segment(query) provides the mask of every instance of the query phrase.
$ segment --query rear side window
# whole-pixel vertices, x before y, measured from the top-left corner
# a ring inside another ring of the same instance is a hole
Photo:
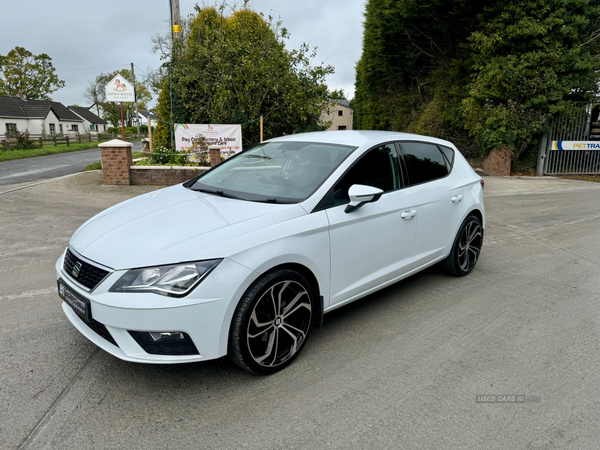
[[[411,180],[411,184],[418,184],[445,177],[449,172],[449,165],[439,148],[433,144],[418,142],[402,142],[401,144],[403,151],[406,164],[410,173]]]
[[[454,150],[449,147],[443,146],[439,145],[441,146],[438,146],[446,158],[451,167],[453,167],[454,159]]]

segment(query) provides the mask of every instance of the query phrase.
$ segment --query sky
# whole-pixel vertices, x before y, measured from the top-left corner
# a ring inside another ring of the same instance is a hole
[[[0,54],[5,55],[16,46],[23,47],[35,54],[45,53],[49,55],[60,79],[65,81],[65,87],[51,94],[52,99],[67,105],[89,106],[83,95],[85,88],[98,74],[129,67],[134,62],[136,79],[142,77],[149,68],[155,69],[161,65],[159,56],[151,53],[151,37],[157,33],[163,34],[169,32],[169,0],[121,0],[114,2],[83,0],[0,0],[3,19],[0,29]],[[318,49],[314,65],[324,62],[335,67],[335,73],[326,78],[329,89],[344,89],[348,99],[353,97],[356,64],[362,53],[363,14],[366,0],[250,0],[249,4],[257,11],[280,19],[291,35],[286,44],[288,49],[298,48],[304,42]],[[194,12],[194,6],[202,1],[180,0],[181,18]],[[203,4],[214,5],[214,0],[205,0]],[[235,5],[236,1],[229,1],[227,5]]]

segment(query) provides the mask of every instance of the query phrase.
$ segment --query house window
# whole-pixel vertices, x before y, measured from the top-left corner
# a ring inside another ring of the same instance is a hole
[[[72,131],[78,132],[78,125],[76,124],[72,124]]]
[[[63,135],[63,125],[61,124],[59,124],[59,129],[60,135]]]
[[[50,125],[49,123],[49,131],[50,135],[54,135],[55,133],[55,124],[51,123]]]
[[[344,125],[339,125],[338,128],[338,130],[345,130],[348,128]]]
[[[103,125],[103,131],[106,131],[106,125]]]
[[[98,130],[98,126],[96,123],[95,128],[96,133]]]
[[[343,110],[338,110],[338,116],[343,116]]]
[[[17,131],[17,127],[16,123],[6,123],[6,134],[15,134]]]

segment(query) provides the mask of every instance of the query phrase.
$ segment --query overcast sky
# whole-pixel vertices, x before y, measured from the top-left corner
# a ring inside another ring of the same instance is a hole
[[[160,64],[159,56],[151,53],[151,35],[169,32],[169,0],[120,0],[113,2],[82,0],[2,0],[2,25],[0,29],[0,54],[5,55],[16,46],[23,47],[35,54],[48,53],[60,79],[66,82],[66,87],[51,94],[52,99],[66,105],[77,104],[87,107],[88,103],[82,96],[85,86],[99,74],[122,68],[128,68],[133,61],[137,78],[150,68],[157,68]],[[344,89],[350,99],[353,95],[356,63],[360,57],[362,49],[363,15],[365,0],[251,0],[250,4],[259,12],[281,18],[283,26],[290,31],[291,37],[287,42],[287,48],[298,48],[302,42],[318,47],[315,65],[323,61],[335,67],[335,73],[326,79],[330,89]],[[181,16],[185,17],[194,11],[194,5],[200,1],[180,0]],[[207,5],[215,2],[206,0]]]

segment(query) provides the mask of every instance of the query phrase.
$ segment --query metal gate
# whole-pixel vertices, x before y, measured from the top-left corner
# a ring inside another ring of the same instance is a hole
[[[553,148],[553,141],[587,141],[590,133],[590,128],[592,105],[589,105],[583,109],[573,114],[557,116],[550,124],[550,132],[542,137],[539,148],[537,170],[538,175],[579,174],[600,174],[600,150],[573,150],[563,151]]]

